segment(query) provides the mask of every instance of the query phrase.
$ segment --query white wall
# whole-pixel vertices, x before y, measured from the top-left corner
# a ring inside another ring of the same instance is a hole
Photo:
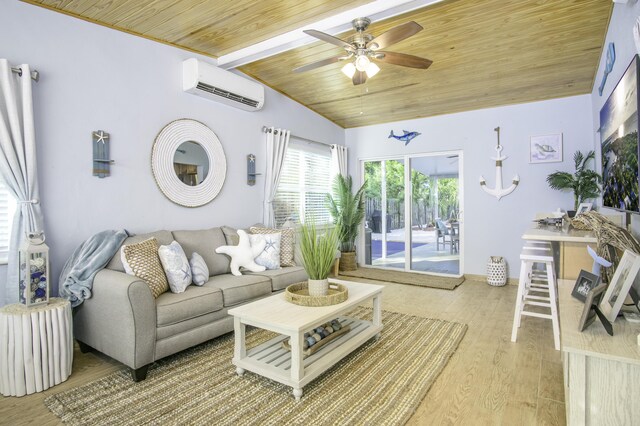
[[[597,147],[598,171],[602,172],[600,157],[600,134],[596,132],[600,128],[599,114],[602,107],[626,70],[635,54],[639,53],[636,49],[632,29],[634,24],[640,13],[640,2],[632,0],[627,4],[615,4],[611,18],[596,78],[591,96],[593,124],[593,133],[594,142]],[[615,46],[616,59],[613,69],[607,79],[602,96],[599,95],[598,88],[600,87],[606,64],[606,50],[612,41]],[[633,232],[636,237],[640,237],[640,215],[631,215]],[[615,210],[604,208],[605,214],[617,214]]]
[[[122,228],[137,233],[159,229],[197,229],[222,225],[247,226],[260,220],[264,179],[259,176],[256,187],[246,185],[246,154],[257,154],[257,173],[264,173],[265,152],[261,127],[267,125],[289,128],[296,135],[328,143],[344,143],[344,130],[297,103],[270,89],[266,89],[266,106],[261,112],[249,113],[181,92],[181,64],[191,53],[16,1],[1,1],[0,6],[0,55],[14,64],[28,63],[40,71],[41,79],[34,87],[34,100],[41,195],[55,284],[63,263],[77,245],[94,233],[105,229]],[[219,137],[226,153],[228,168],[227,177],[222,191],[213,202],[203,207],[191,209],[178,206],[164,197],[155,184],[150,167],[151,150],[155,137],[164,125],[178,118],[191,118],[207,124]],[[92,153],[91,132],[100,128],[111,134],[112,176],[104,179],[92,177]],[[0,269],[0,301],[3,297],[5,273]]]
[[[376,157],[455,150],[463,150],[465,236],[464,241],[465,273],[486,275],[486,261],[491,254],[507,257],[510,277],[517,277],[519,270],[519,254],[522,244],[521,235],[531,224],[536,212],[552,211],[560,207],[566,210],[574,207],[572,194],[550,190],[545,180],[547,175],[557,170],[573,171],[573,153],[577,150],[587,151],[593,149],[590,95],[585,95],[540,102],[508,106],[346,130],[346,143],[350,150],[350,171],[359,171],[359,160]],[[529,137],[543,134],[564,133],[564,159],[563,163],[529,164]],[[483,174],[489,187],[495,187],[495,163],[490,157],[495,157],[496,134],[493,129],[501,126],[501,142],[504,147],[503,154],[509,157],[503,164],[503,185],[508,186],[516,173],[520,175],[520,185],[513,193],[499,201],[482,191],[479,184],[479,176]],[[397,133],[405,130],[423,133],[408,145],[388,137],[391,129]]]

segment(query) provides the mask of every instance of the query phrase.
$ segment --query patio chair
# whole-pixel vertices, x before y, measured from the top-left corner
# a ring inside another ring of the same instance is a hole
[[[459,233],[455,231],[455,227],[451,229],[452,235],[451,233],[450,238],[452,242],[450,249],[451,249],[451,254],[460,252],[459,251],[459,244],[460,242]]]
[[[445,248],[447,244],[452,245],[452,239],[453,231],[448,228],[442,220],[436,218],[436,250],[440,251],[439,250],[440,239],[442,239],[443,248]],[[447,240],[447,236],[449,237]]]

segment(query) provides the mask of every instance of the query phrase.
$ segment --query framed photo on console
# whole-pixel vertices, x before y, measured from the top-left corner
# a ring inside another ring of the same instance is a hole
[[[592,289],[588,293],[586,297],[585,304],[580,321],[578,325],[578,330],[581,332],[585,330],[595,319],[597,315],[595,309],[598,305],[601,299],[603,294],[607,288],[607,284],[603,283]]]
[[[587,296],[591,290],[598,286],[600,282],[600,277],[593,274],[584,270],[581,270],[573,289],[571,295],[585,304]]]
[[[609,322],[614,322],[619,312],[640,269],[640,255],[634,253],[626,249],[615,271],[612,279],[603,298],[600,303],[600,309]]]
[[[581,203],[578,208],[576,212],[576,215],[584,213],[591,210],[592,208],[592,203]]]

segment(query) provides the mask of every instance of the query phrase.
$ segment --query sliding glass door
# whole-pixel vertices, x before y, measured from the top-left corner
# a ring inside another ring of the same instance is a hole
[[[463,225],[461,221],[462,199],[461,152],[444,152],[446,153],[411,155],[398,158],[367,160],[362,162],[362,178],[366,183],[365,201],[366,205],[366,214],[360,253],[360,263],[368,266],[434,274],[458,276],[462,274]]]
[[[405,227],[404,180],[405,168],[403,160],[391,159],[387,160],[365,162],[364,166],[367,185],[365,193],[366,222],[367,221],[366,235],[367,255],[364,264],[395,268],[405,268],[406,249],[405,244]]]

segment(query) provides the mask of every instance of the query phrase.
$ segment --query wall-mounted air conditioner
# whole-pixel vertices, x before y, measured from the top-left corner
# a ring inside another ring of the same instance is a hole
[[[194,58],[183,61],[183,91],[194,94],[226,104],[247,111],[258,111],[264,106],[264,87],[257,83]]]

